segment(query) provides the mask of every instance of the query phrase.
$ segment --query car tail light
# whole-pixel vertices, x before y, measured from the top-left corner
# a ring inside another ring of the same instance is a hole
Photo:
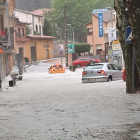
[[[101,70],[96,71],[100,74],[105,74],[105,71]]]
[[[66,70],[64,69],[63,67],[62,71]]]
[[[52,69],[52,71],[55,71],[55,69]]]
[[[82,74],[82,75],[86,75],[87,73],[87,71],[83,71]]]

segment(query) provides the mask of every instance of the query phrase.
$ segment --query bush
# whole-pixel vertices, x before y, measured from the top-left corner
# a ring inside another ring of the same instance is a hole
[[[86,43],[77,43],[79,44],[75,44],[75,52],[78,53],[78,54],[80,57],[80,53],[90,52],[91,46],[90,48],[90,44]]]
[[[29,62],[29,58],[26,57],[24,58],[25,62]]]

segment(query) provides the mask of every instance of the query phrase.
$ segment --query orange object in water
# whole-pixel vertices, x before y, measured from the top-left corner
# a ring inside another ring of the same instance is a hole
[[[3,53],[3,49],[0,49],[0,53]]]

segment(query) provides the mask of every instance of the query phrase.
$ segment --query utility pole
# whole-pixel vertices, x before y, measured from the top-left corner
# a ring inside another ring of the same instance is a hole
[[[66,25],[67,27],[66,18],[66,6],[64,6],[64,22],[65,36],[65,51],[66,63],[66,67],[68,67],[68,50],[67,37],[67,29]]]

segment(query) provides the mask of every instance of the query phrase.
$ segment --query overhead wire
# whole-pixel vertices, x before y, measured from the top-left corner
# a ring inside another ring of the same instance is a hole
[[[58,17],[53,20],[56,20],[60,18],[64,12],[64,9],[63,9],[59,17]],[[39,7],[43,12],[44,14],[44,12],[41,8],[38,2],[36,1],[38,0],[35,0],[35,1]]]

